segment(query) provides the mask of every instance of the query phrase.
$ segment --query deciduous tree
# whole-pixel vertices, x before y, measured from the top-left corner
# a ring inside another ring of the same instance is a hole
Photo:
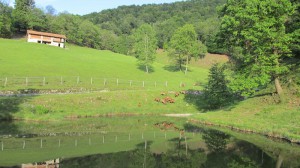
[[[177,61],[179,64],[180,70],[182,70],[182,65],[185,61],[186,65],[185,70],[185,74],[187,74],[188,67],[189,61],[192,57],[196,57],[194,58],[200,57],[205,55],[207,51],[206,47],[201,42],[197,40],[197,35],[194,28],[192,24],[188,24],[176,30],[170,41],[171,47],[174,51],[174,56],[176,57]]]
[[[289,70],[287,67],[281,64],[281,58],[289,53],[290,53],[289,44],[290,39],[285,30],[285,23],[289,15],[293,14],[293,8],[291,2],[288,0],[228,0],[221,12],[222,20],[220,33],[223,41],[223,44],[228,47],[230,53],[233,53],[238,46],[241,50],[238,54],[243,56],[238,58],[239,64],[236,67],[235,83],[233,84],[240,90],[244,88],[251,86],[249,90],[253,90],[258,86],[264,85],[274,80],[276,91],[280,96],[283,91],[280,81],[280,76]],[[232,55],[233,60],[237,58]]]
[[[156,34],[154,30],[151,25],[147,24],[143,24],[135,31],[134,35],[135,39],[134,48],[135,54],[139,61],[141,65],[145,66],[147,74],[148,72],[149,74],[149,67],[154,61],[156,57],[155,56],[156,51],[157,47],[157,43]]]

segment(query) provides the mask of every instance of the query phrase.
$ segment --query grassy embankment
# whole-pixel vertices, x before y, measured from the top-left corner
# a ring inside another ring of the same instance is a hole
[[[192,119],[195,119],[203,123],[209,124],[218,125],[231,128],[245,132],[253,132],[261,134],[272,137],[276,137],[286,139],[291,141],[300,143],[300,103],[299,98],[295,96],[291,96],[286,103],[276,104],[271,95],[265,95],[265,96],[250,98],[230,107],[223,109],[198,114],[193,116]]]
[[[17,118],[21,118],[43,120],[59,120],[69,117],[79,117],[129,113],[140,114],[183,113],[191,113],[196,114],[190,118],[204,122],[233,127],[244,130],[249,130],[260,133],[275,136],[284,137],[293,141],[300,141],[300,126],[299,122],[300,118],[299,100],[296,96],[291,96],[287,103],[279,104],[274,103],[272,95],[267,95],[248,99],[228,108],[204,113],[198,113],[203,109],[195,103],[187,103],[192,102],[182,95],[175,99],[173,94],[168,95],[176,100],[175,104],[164,105],[153,101],[155,97],[164,98],[160,93],[172,90],[178,91],[185,89],[193,89],[193,85],[196,81],[205,82],[209,65],[215,61],[208,56],[204,60],[194,61],[190,71],[186,77],[182,72],[174,71],[168,65],[167,53],[159,52],[158,62],[154,64],[154,72],[147,74],[138,68],[135,58],[112,53],[108,51],[98,51],[69,45],[69,49],[63,49],[36,44],[31,44],[20,41],[5,40],[1,39],[1,61],[0,76],[4,79],[7,75],[8,77],[43,76],[81,76],[81,79],[99,76],[103,78],[118,78],[126,80],[151,81],[161,81],[162,84],[155,87],[152,82],[152,87],[137,87],[132,89],[126,84],[125,90],[79,94],[63,95],[45,95],[32,97],[10,98],[0,98],[2,102],[1,107],[1,112],[10,113],[6,115]],[[93,87],[103,89],[113,90],[120,86],[107,86],[103,87],[103,79],[98,85],[94,84]],[[45,86],[36,86],[40,89],[51,87],[61,88],[66,85],[52,84],[50,83]],[[92,87],[91,85],[82,81],[79,85],[72,85],[72,87]],[[16,87],[2,87],[1,90],[10,89],[27,88],[23,85]],[[179,85],[183,80],[186,84],[186,88],[180,88]],[[169,86],[165,87],[163,81],[168,81]]]

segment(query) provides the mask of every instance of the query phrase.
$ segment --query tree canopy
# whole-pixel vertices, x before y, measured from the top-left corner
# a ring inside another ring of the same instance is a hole
[[[282,94],[282,88],[280,82],[280,76],[289,70],[283,63],[282,65],[282,57],[289,56],[290,50],[289,46],[290,38],[286,31],[285,23],[289,16],[291,16],[293,12],[293,6],[289,0],[228,0],[221,12],[222,18],[220,33],[223,43],[227,47],[232,58],[235,62],[235,79],[233,83],[233,89],[237,91],[241,91],[245,94],[249,94],[259,87],[265,85],[271,81],[274,81],[277,93]]]

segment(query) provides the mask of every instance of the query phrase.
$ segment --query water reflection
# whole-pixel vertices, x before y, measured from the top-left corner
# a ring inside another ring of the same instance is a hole
[[[243,141],[231,141],[229,135],[216,130],[204,131],[203,137],[205,144],[201,141],[195,143],[199,144],[196,149],[192,149],[186,145],[184,138],[175,138],[168,141],[168,146],[172,146],[167,152],[159,153],[153,153],[150,149],[152,142],[143,143],[139,144],[135,150],[110,154],[95,155],[77,158],[65,159],[61,159],[60,167],[67,168],[83,167],[96,168],[100,167],[121,168],[178,168],[206,168],[210,167],[221,168],[253,168],[260,167],[264,168],[273,167],[299,167],[300,165],[296,165],[292,163],[288,163],[282,164],[283,158],[279,156],[278,160],[249,142]]]
[[[260,136],[253,136],[249,138],[244,134],[239,135],[231,133],[234,137],[226,133],[216,130],[189,125],[185,125],[186,134],[179,137],[174,136],[167,139],[165,135],[160,137],[164,139],[153,138],[152,141],[144,139],[132,142],[134,144],[143,141],[135,146],[134,150],[120,152],[108,154],[102,154],[73,158],[59,158],[59,163],[55,167],[66,168],[97,168],[101,167],[108,168],[180,168],[257,168],[279,168],[300,167],[300,149],[298,145],[294,147],[288,144],[278,143],[265,139]],[[97,146],[117,145],[118,142],[127,146],[133,136],[129,139],[127,135],[117,140],[115,138],[110,142],[103,143],[101,142],[92,146],[88,145],[93,148]],[[71,141],[73,145],[62,148],[62,151],[69,148],[79,149],[81,155],[87,146],[82,146],[83,144],[74,147],[74,141]],[[197,132],[196,135],[188,132]],[[48,150],[54,148],[49,146]],[[39,164],[40,168],[44,162]],[[107,141],[110,139],[107,135]],[[91,153],[89,150],[86,154]],[[113,150],[109,149],[110,153]],[[64,154],[59,153],[59,156]],[[49,143],[50,144],[50,139],[48,139]]]

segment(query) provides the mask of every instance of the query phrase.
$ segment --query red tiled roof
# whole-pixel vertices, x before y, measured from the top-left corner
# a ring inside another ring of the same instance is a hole
[[[45,36],[54,37],[66,39],[66,36],[64,35],[51,33],[43,32],[35,31],[31,30],[27,30],[27,34],[37,35],[41,35]]]

